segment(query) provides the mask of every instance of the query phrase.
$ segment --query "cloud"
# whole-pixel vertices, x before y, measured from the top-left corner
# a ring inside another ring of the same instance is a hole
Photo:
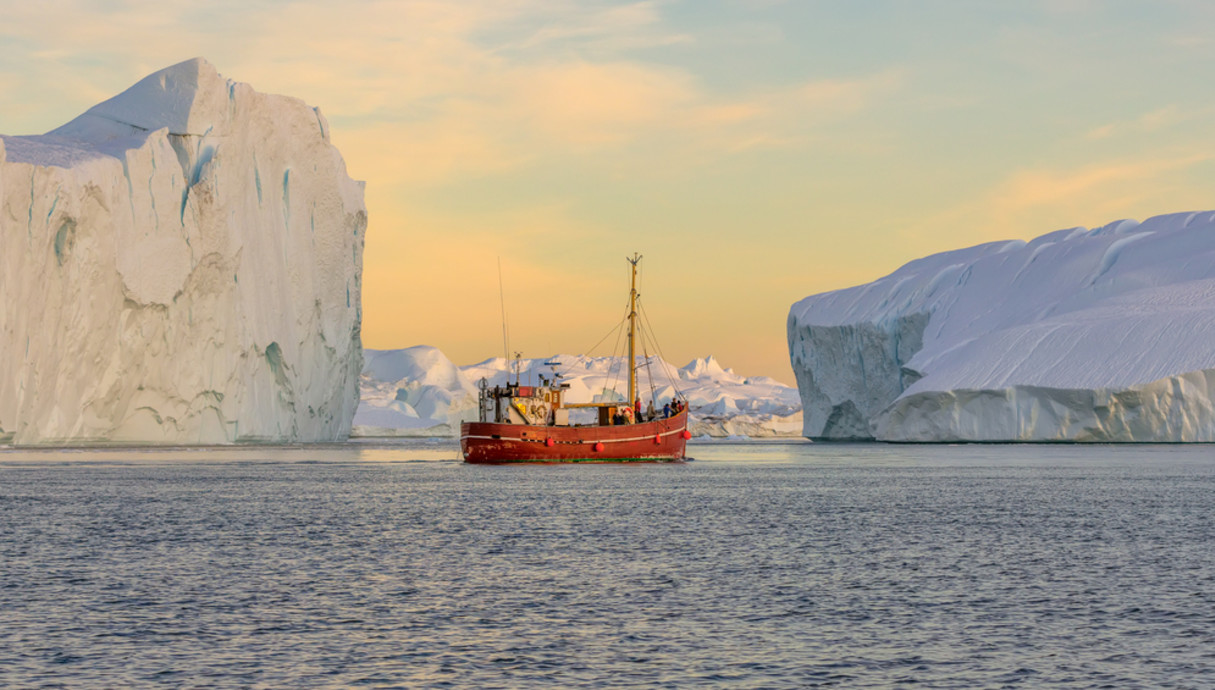
[[[402,10],[394,4],[378,6],[387,14],[374,20],[377,26],[405,25],[418,40],[382,40],[393,49],[372,60],[362,55],[375,37],[330,44],[324,60],[310,59],[291,64],[284,92],[310,94],[309,102],[340,104],[323,107],[342,141],[354,142],[352,152],[362,159],[364,151],[382,181],[405,181],[417,185],[441,185],[464,178],[513,172],[549,157],[565,157],[632,149],[640,159],[658,159],[663,166],[682,160],[703,163],[706,159],[764,148],[806,146],[810,128],[862,110],[900,86],[902,73],[884,72],[854,80],[819,80],[778,87],[759,87],[746,94],[713,94],[687,69],[620,56],[591,59],[559,50],[551,54],[539,49],[573,36],[590,36],[619,45],[628,44],[631,31],[651,32],[659,17],[652,3],[636,3],[616,12],[563,8],[520,46],[485,44],[484,31],[534,20],[529,5],[488,17],[457,6],[412,7],[412,21],[391,16]],[[240,71],[258,80],[283,82],[284,65],[250,65]],[[291,20],[315,28],[337,20],[322,6]]]
[[[1185,34],[1171,37],[1167,40],[1167,44],[1175,47],[1197,52],[1205,50],[1213,44],[1211,38],[1205,35]]]
[[[996,213],[1018,214],[1032,209],[1066,200],[1070,202],[1091,197],[1106,199],[1116,196],[1111,189],[1130,183],[1141,186],[1148,185],[1173,172],[1189,168],[1212,159],[1212,154],[1193,154],[1176,157],[1105,163],[1061,171],[1046,169],[1019,171],[1009,177],[990,196]]]
[[[862,110],[897,87],[901,75],[889,71],[850,80],[822,79],[779,85],[756,84],[746,92],[714,93],[691,68],[638,59],[637,48],[693,42],[695,38],[667,28],[661,3],[567,0],[365,0],[342,4],[315,0],[223,0],[203,6],[181,0],[48,0],[13,7],[0,31],[26,42],[20,50],[29,67],[0,97],[0,111],[46,121],[25,131],[47,131],[154,70],[197,55],[207,57],[225,74],[262,90],[298,96],[325,112],[356,176],[382,184],[443,185],[471,177],[507,174],[552,157],[567,159],[610,150],[617,159],[630,155],[639,171],[656,170],[764,149],[786,149],[811,145],[815,128]],[[34,93],[58,103],[53,121],[45,107],[28,108]]]
[[[994,240],[1015,238],[1029,239],[1058,228],[1086,225],[1094,226],[1122,218],[1142,218],[1160,213],[1204,207],[1206,190],[1195,186],[1193,168],[1215,161],[1215,154],[1176,151],[1168,154],[1129,159],[1119,159],[1071,167],[1037,167],[1014,171],[976,197],[911,225],[903,236],[915,242],[932,241],[941,245],[941,249]]]
[[[585,2],[559,2],[545,7],[543,12],[544,20],[539,26],[529,26],[525,20],[522,26],[511,27],[521,38],[506,41],[503,50],[521,53],[565,49],[581,55],[596,54],[616,54],[639,49],[693,43],[693,37],[685,33],[671,32],[664,27],[658,2],[638,2],[622,5],[611,4],[603,6]]]
[[[1150,133],[1169,128],[1201,116],[1209,115],[1209,111],[1203,112],[1195,111],[1187,112],[1172,104],[1148,112],[1130,121],[1110,123],[1094,128],[1085,134],[1085,138],[1091,140],[1101,140],[1123,135],[1135,135]]]
[[[535,303],[546,307],[515,326],[539,334],[596,331],[604,313],[616,314],[618,292],[601,277],[614,271],[585,265],[594,253],[685,252],[692,219],[704,214],[708,195],[733,195],[735,182],[756,180],[733,161],[776,151],[797,156],[820,145],[849,146],[856,140],[830,131],[886,103],[904,87],[905,73],[879,68],[839,79],[796,69],[779,75],[761,73],[744,85],[721,89],[698,43],[709,32],[738,33],[735,26],[698,28],[694,34],[671,26],[667,3],[594,0],[281,0],[44,0],[7,7],[0,33],[0,130],[7,133],[18,115],[24,132],[49,130],[156,70],[197,55],[208,59],[225,75],[262,91],[296,96],[323,110],[352,177],[368,181],[369,233],[365,258],[364,331],[373,345],[396,346],[425,340],[448,349],[452,339],[467,338],[469,358],[487,342],[472,325],[450,326],[452,309],[489,309],[461,320],[493,327],[499,316],[484,295],[496,291],[492,266],[501,255],[508,273],[529,277]],[[674,329],[692,333],[721,309],[713,289],[730,298],[735,287],[688,287],[697,303]],[[711,238],[692,251],[705,262],[736,240]],[[766,200],[738,194],[737,206],[762,207]],[[757,236],[767,222],[760,209],[749,226]],[[553,312],[578,323],[553,326]],[[547,341],[537,341],[533,350],[549,350]]]
[[[671,126],[675,117],[703,98],[691,78],[681,71],[637,63],[616,63],[598,64],[579,62],[520,67],[511,75],[509,105],[521,122],[529,123],[534,135],[554,138],[559,145],[587,146],[594,147],[619,144],[632,138],[640,131]]]

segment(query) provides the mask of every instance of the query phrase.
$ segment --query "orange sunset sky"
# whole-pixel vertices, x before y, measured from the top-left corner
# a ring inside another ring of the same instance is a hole
[[[503,354],[497,267],[501,260],[513,348],[535,357],[585,351],[618,321],[627,295],[627,254],[643,253],[642,294],[665,355],[677,365],[710,353],[743,375],[770,375],[791,384],[784,324],[791,303],[807,295],[871,281],[924,254],[997,239],[1030,238],[1055,229],[1213,206],[1215,98],[1210,87],[1215,48],[1215,5],[1206,2],[1036,1],[959,2],[720,0],[630,2],[529,0],[356,1],[175,1],[47,0],[6,6],[0,26],[0,133],[31,134],[49,131],[157,69],[200,55],[226,76],[262,91],[297,96],[324,111],[352,177],[366,181],[369,221],[364,270],[364,345],[382,349],[428,343],[463,365]]]

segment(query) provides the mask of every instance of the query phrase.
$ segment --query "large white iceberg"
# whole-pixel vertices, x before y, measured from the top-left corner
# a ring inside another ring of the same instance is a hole
[[[807,437],[922,442],[975,441],[1215,442],[1215,211],[1158,216],[1143,222],[1121,221],[1093,230],[1077,228],[1047,234],[1032,241],[997,242],[930,256],[907,264],[889,276],[866,285],[809,297],[792,306],[788,321],[789,349],[804,408],[804,433]]]
[[[434,347],[418,346],[399,350],[366,350],[361,389],[362,400],[354,421],[354,436],[449,436],[458,434],[460,422],[477,418],[477,385],[484,378],[489,386],[502,385],[516,377],[516,364],[499,357],[459,368]],[[798,435],[802,426],[797,390],[768,377],[744,378],[723,367],[712,357],[697,359],[678,369],[656,357],[640,360],[639,383],[643,402],[655,398],[659,407],[679,392],[688,399],[693,435],[766,437]],[[564,399],[570,403],[623,400],[627,389],[623,358],[559,355],[548,358],[518,360],[517,377],[525,384],[538,384],[541,376],[551,380],[558,374],[570,386]],[[589,422],[594,413],[585,410],[580,420],[576,410],[574,421]]]
[[[17,444],[120,443],[212,444],[245,441],[323,441],[347,438],[357,403],[361,353],[361,269],[366,219],[362,183],[350,179],[321,112],[294,98],[257,93],[249,85],[226,80],[205,60],[194,59],[157,72],[63,126],[41,136],[0,136],[0,427],[0,440]]]

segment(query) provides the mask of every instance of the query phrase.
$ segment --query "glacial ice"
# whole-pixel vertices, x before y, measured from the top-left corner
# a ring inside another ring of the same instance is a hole
[[[362,183],[350,180],[321,112],[294,98],[258,93],[246,84],[225,80],[206,60],[193,59],[155,73],[61,127],[39,136],[0,136],[0,363],[0,441],[21,445],[100,443],[198,444],[339,440],[347,437],[358,400],[358,374],[361,368],[361,269],[366,219]]]
[[[352,436],[450,436],[458,434],[460,422],[476,419],[477,414],[477,389],[461,370],[438,349],[430,346],[417,346],[398,350],[365,350],[360,386],[361,400],[354,418]]]
[[[1050,233],[1029,242],[996,242],[934,255],[912,262],[874,283],[808,297],[791,306],[788,323],[790,355],[803,403],[804,436],[813,438],[932,442],[972,441],[1215,442],[1215,211],[1157,216],[1140,223],[1125,219],[1097,229],[1074,228]]]
[[[419,346],[397,350],[366,350],[361,383],[362,399],[354,420],[353,436],[457,436],[460,423],[477,418],[477,384],[483,377],[491,387],[515,380],[513,363],[499,357],[459,368],[435,347]],[[700,358],[679,369],[655,357],[642,361],[639,377],[643,403],[648,404],[652,392],[661,406],[680,390],[689,400],[692,433],[697,436],[742,436],[755,437],[796,436],[802,428],[797,390],[768,377],[744,378],[725,368],[713,357]],[[524,384],[538,384],[540,375],[552,380],[555,369],[545,363],[557,362],[556,371],[563,375],[561,381],[570,385],[565,397],[566,402],[623,401],[627,387],[621,358],[560,355],[548,358],[520,360],[519,377]]]

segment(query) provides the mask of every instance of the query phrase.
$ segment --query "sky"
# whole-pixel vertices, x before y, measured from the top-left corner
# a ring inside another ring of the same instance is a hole
[[[52,129],[157,70],[198,55],[258,91],[296,96],[322,109],[352,177],[365,181],[369,219],[364,267],[364,346],[381,349],[433,344],[461,365],[504,354],[501,305],[505,304],[511,349],[530,357],[587,352],[620,321],[627,299],[628,255],[642,253],[642,300],[664,357],[678,365],[709,354],[742,375],[767,375],[792,384],[785,331],[789,306],[806,296],[875,280],[916,257],[993,240],[1034,237],[1059,228],[1214,207],[1215,159],[1215,4],[1204,0],[656,0],[647,2],[594,0],[41,0],[37,3],[3,0],[0,25],[0,133],[35,134]]]

